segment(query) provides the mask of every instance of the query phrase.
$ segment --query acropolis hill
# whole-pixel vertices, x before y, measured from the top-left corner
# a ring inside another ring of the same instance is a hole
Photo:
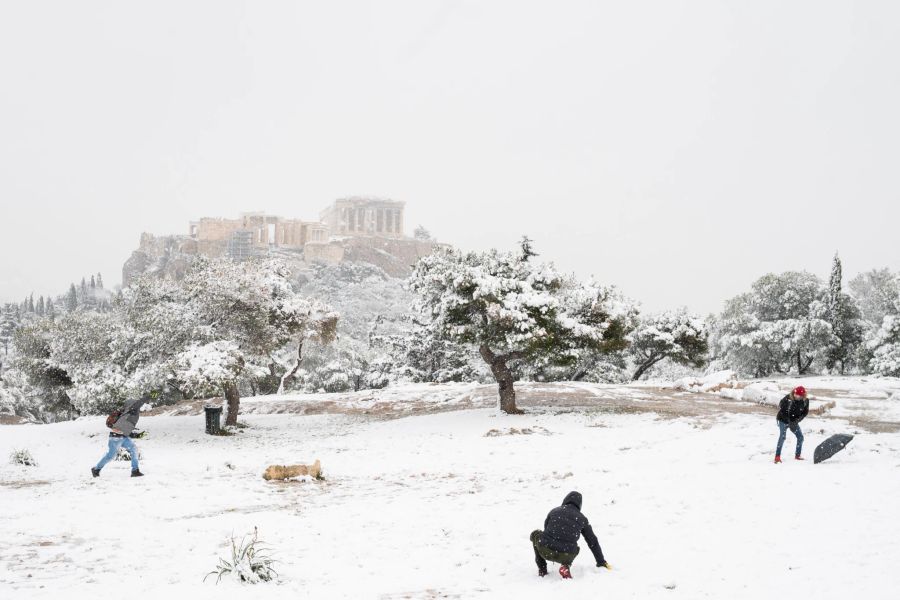
[[[337,200],[321,212],[316,222],[257,213],[246,213],[235,219],[205,217],[190,223],[187,235],[155,236],[147,233],[141,234],[140,245],[123,266],[123,285],[127,286],[137,277],[148,272],[181,278],[194,256],[220,257],[228,256],[236,260],[267,254],[278,254],[295,262],[337,264],[343,262],[367,262],[379,266],[392,276],[403,277],[409,274],[411,266],[421,257],[430,253],[437,244],[432,241],[407,237],[404,232],[404,202],[371,198],[352,197]]]

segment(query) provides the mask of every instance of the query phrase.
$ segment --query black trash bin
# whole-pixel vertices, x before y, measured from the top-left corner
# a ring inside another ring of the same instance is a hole
[[[220,406],[205,405],[204,407],[206,422],[206,434],[218,435],[222,432],[220,421],[223,408]]]

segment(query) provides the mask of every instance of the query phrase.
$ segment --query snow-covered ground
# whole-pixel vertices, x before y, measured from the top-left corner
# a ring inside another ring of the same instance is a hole
[[[817,386],[838,399],[828,417],[811,415],[805,423],[807,456],[829,434],[847,431],[857,436],[846,450],[821,465],[790,460],[779,466],[771,464],[777,430],[767,406],[744,412],[716,409],[712,414],[657,415],[650,388],[638,386],[620,389],[649,410],[610,410],[614,389],[594,388],[595,403],[553,409],[550,399],[513,418],[479,406],[480,387],[432,386],[415,392],[417,400],[457,403],[456,410],[385,419],[384,412],[341,411],[336,414],[262,414],[251,406],[291,402],[288,398],[245,400],[247,429],[230,438],[203,435],[203,417],[159,415],[140,420],[150,437],[139,441],[146,478],[129,479],[128,463],[113,462],[94,480],[88,470],[105,451],[106,431],[101,417],[51,425],[0,426],[0,597],[9,598],[115,595],[158,597],[177,585],[177,597],[438,598],[840,598],[895,599],[900,585],[900,524],[895,507],[900,496],[900,433],[875,433],[843,419],[863,415],[879,422],[892,420],[900,400],[884,391],[897,381],[848,379],[803,380],[815,395]],[[586,546],[573,566],[574,581],[561,581],[554,569],[546,579],[538,579],[528,536],[570,489],[584,493],[584,509],[614,570],[597,570]],[[253,587],[202,579],[226,553],[227,538],[250,533],[256,526],[278,561],[278,582]],[[324,482],[267,483],[260,476],[268,464],[310,462],[322,460]],[[6,457],[17,448],[28,448],[39,463],[35,468],[7,465]],[[562,399],[582,385],[532,386],[531,393]],[[706,396],[683,393],[677,401],[710,404]],[[789,433],[785,454],[792,455],[794,440]]]

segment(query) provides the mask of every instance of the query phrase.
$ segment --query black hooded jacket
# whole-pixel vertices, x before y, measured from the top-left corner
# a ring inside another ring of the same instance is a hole
[[[601,548],[586,516],[581,513],[582,497],[579,492],[570,492],[565,498],[561,506],[551,510],[545,520],[544,527],[539,543],[546,547],[559,552],[578,554],[578,539],[583,535],[596,560],[598,565],[603,565],[605,561]]]
[[[792,399],[791,394],[787,394],[780,402],[779,407],[779,411],[777,415],[777,420],[791,425],[796,424],[803,420],[808,415],[809,409],[809,402],[807,398]]]

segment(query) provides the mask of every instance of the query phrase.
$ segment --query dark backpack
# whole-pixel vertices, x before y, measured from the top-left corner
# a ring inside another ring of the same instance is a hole
[[[122,414],[122,410],[116,410],[109,414],[106,420],[106,426],[109,428],[113,428],[116,422],[118,421]]]

